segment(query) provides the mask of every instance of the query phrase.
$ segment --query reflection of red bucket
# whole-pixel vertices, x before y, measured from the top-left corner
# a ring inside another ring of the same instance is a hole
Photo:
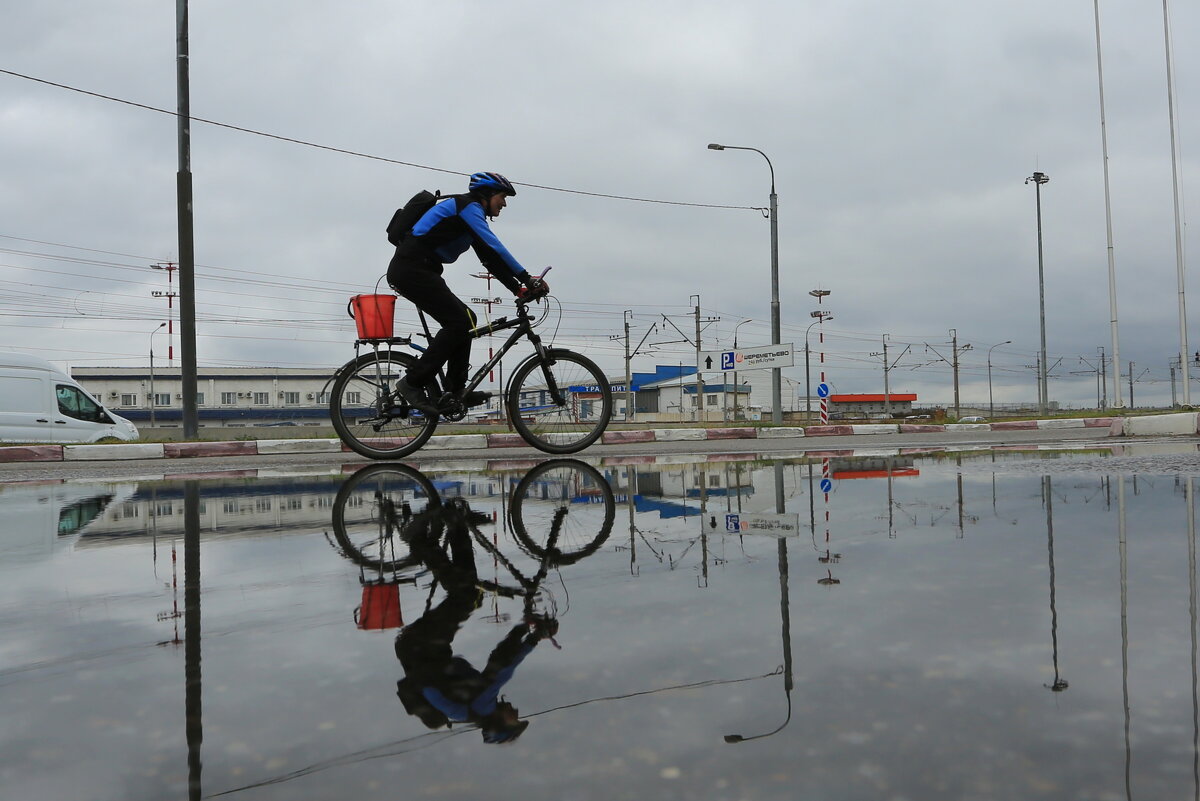
[[[370,583],[363,585],[362,605],[354,610],[354,618],[359,630],[380,630],[403,627],[399,598],[399,585],[395,583]]]
[[[352,297],[348,306],[348,313],[355,320],[359,339],[383,339],[392,337],[394,308],[396,297],[392,295],[357,295]]]

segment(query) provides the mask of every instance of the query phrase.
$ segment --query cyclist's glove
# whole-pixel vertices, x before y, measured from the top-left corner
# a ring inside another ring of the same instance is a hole
[[[517,291],[517,297],[526,300],[536,300],[546,296],[549,291],[549,285],[545,280],[537,277],[526,274],[521,280],[524,285]]]

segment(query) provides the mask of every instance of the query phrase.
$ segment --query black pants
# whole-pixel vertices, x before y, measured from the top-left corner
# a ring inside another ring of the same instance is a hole
[[[393,259],[388,271],[388,281],[397,292],[435,320],[442,327],[433,337],[427,349],[407,372],[408,383],[421,387],[434,378],[439,368],[446,366],[447,385],[444,389],[457,393],[464,389],[468,375],[471,344],[470,332],[474,325],[475,315],[449,288],[441,274],[442,265],[435,261],[426,262],[402,259],[398,257]]]

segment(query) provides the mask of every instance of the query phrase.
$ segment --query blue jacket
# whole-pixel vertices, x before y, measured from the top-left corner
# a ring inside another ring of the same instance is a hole
[[[440,201],[421,217],[399,248],[397,255],[402,259],[433,259],[442,264],[453,263],[469,248],[473,248],[483,266],[513,292],[517,291],[522,283],[528,280],[528,273],[491,230],[479,198],[472,194],[450,196]]]

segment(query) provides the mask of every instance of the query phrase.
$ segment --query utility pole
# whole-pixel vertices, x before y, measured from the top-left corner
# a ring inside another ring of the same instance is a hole
[[[1106,361],[1105,351],[1103,346],[1099,346],[1099,355],[1102,393],[1101,398],[1101,409],[1107,409]],[[1119,380],[1116,386],[1119,387]]]
[[[695,302],[694,310],[695,322],[695,337],[696,357],[695,362],[697,367],[696,374],[696,401],[697,407],[696,420],[699,422],[703,420],[704,406],[704,389],[703,374],[700,368],[701,342],[700,296],[694,294]]]
[[[956,329],[950,329],[949,332],[952,338],[953,366],[953,379],[954,395],[955,417],[960,417],[959,376],[959,353],[971,349],[971,345],[966,343],[960,351],[957,345],[957,340]]]
[[[188,0],[176,0],[177,43],[178,159],[177,188],[177,211],[181,308],[180,306],[182,358],[183,433],[188,439],[198,435],[196,326],[195,303],[192,174],[190,163],[190,103],[189,68]]]
[[[884,372],[884,396],[885,413],[888,419],[891,419],[890,391],[889,382],[889,367],[887,349],[887,339],[888,335],[884,334],[882,338],[882,345],[883,349],[882,353]]]
[[[634,404],[632,390],[630,341],[630,326],[629,321],[632,314],[632,310],[625,310],[623,314],[625,354],[625,382],[626,396],[625,417],[627,422],[632,422],[634,413]]]
[[[657,324],[652,324],[643,336],[641,340],[635,348],[630,349],[630,322],[633,314],[632,310],[624,310],[625,371],[626,391],[626,421],[632,421],[636,413],[635,393],[632,384],[631,361],[632,357],[637,355],[649,335],[657,330]],[[610,341],[620,338],[619,335],[609,337]]]
[[[1130,405],[1131,411],[1134,407],[1134,376],[1133,372],[1135,363],[1132,361],[1129,362],[1129,385]]]

